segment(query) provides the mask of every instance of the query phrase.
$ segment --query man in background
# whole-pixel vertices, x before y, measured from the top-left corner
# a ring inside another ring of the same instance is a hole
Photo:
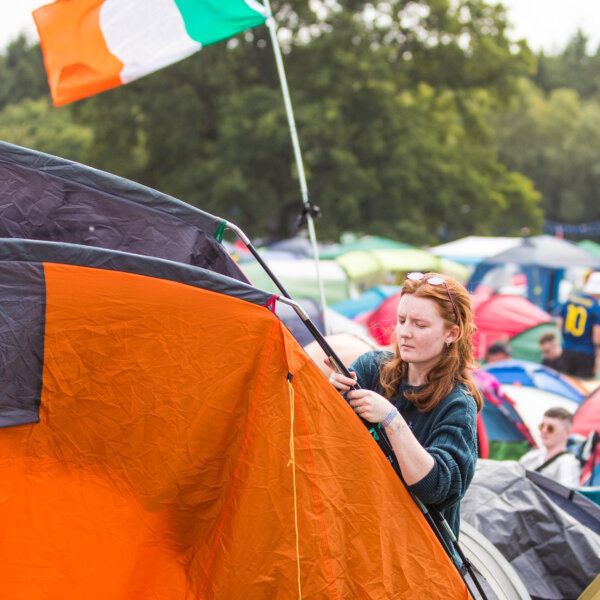
[[[512,358],[511,352],[508,346],[509,345],[502,341],[498,341],[491,344],[488,348],[486,353],[485,362],[488,363],[505,360]]]
[[[562,309],[558,325],[561,330],[563,339],[562,366],[563,372],[569,375],[586,379],[593,379],[596,373],[597,356],[600,352],[600,309],[598,303],[600,296],[600,272],[592,272],[588,278],[583,289],[583,293],[571,296]]]
[[[550,331],[542,335],[539,339],[539,346],[543,357],[541,364],[561,372],[563,371],[563,350],[555,333]]]
[[[541,434],[543,448],[529,450],[519,461],[526,469],[535,471],[552,478],[563,485],[572,488],[578,487],[580,475],[580,465],[578,459],[566,449],[573,422],[573,417],[566,409],[559,407],[547,409],[544,414],[542,422],[539,427]]]

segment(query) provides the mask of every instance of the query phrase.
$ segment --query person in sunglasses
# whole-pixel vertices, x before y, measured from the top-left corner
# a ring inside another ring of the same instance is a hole
[[[573,423],[573,415],[562,407],[549,408],[544,414],[542,421],[539,426],[543,447],[530,450],[518,461],[527,469],[539,472],[570,488],[574,488],[579,485],[580,471],[580,464],[577,458],[571,453],[567,451],[567,444]]]
[[[474,475],[477,456],[476,415],[482,407],[482,399],[469,373],[474,367],[471,337],[474,331],[470,299],[464,287],[452,279],[435,273],[409,273],[403,285],[397,311],[396,339],[393,352],[372,351],[362,355],[350,367],[352,379],[333,371],[329,379],[336,389],[345,395],[350,405],[358,415],[369,423],[380,424],[391,444],[407,488],[424,504],[442,513],[457,538],[459,533],[460,503]]]

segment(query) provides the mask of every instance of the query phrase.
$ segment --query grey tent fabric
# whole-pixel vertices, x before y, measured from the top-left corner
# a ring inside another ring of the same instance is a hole
[[[217,239],[225,224],[224,220],[204,212],[176,199],[152,189],[120,177],[67,160],[6,143],[0,141],[0,237],[43,240],[92,246],[167,259],[216,271],[244,282],[249,281]]]
[[[24,261],[34,263],[52,262],[110,270],[117,270],[170,280],[236,297],[252,303],[264,306],[270,304],[275,296],[269,292],[256,288],[251,285],[213,271],[172,261],[93,247],[62,243],[16,239],[0,239],[0,262]]]
[[[0,427],[4,427],[39,422],[43,368],[45,319],[45,279],[42,265],[38,263],[31,263],[26,260],[17,260],[10,262],[0,263],[0,386],[2,390],[2,401],[0,407]]]
[[[542,488],[547,495],[564,510],[583,524],[599,535],[600,535],[600,507],[588,498],[581,494],[575,492],[552,479],[540,473],[528,470],[526,473],[527,477],[535,483],[538,487]]]
[[[516,462],[479,460],[474,479],[461,505],[461,518],[474,527],[490,540],[513,566],[527,587],[532,598],[542,600],[575,600],[600,571],[600,536],[557,505],[542,489],[526,476],[526,470]]]

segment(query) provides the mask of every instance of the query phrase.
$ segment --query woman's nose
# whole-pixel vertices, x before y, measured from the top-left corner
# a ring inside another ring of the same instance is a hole
[[[397,329],[398,335],[402,337],[409,337],[411,334],[410,328],[405,324],[398,324]]]

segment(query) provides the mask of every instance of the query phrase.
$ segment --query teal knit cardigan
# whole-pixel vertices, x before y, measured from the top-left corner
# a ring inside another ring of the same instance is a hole
[[[460,501],[464,495],[473,477],[477,459],[477,444],[476,423],[477,409],[476,402],[464,385],[459,384],[430,412],[421,412],[405,397],[404,392],[414,388],[403,381],[395,402],[396,407],[407,423],[415,437],[434,459],[434,466],[419,482],[406,487],[427,506],[438,510],[447,520],[454,534],[458,537],[460,522]],[[391,356],[390,352],[372,351],[359,357],[349,368],[357,373],[357,381],[361,388],[381,392],[379,380],[379,369],[383,361]]]

